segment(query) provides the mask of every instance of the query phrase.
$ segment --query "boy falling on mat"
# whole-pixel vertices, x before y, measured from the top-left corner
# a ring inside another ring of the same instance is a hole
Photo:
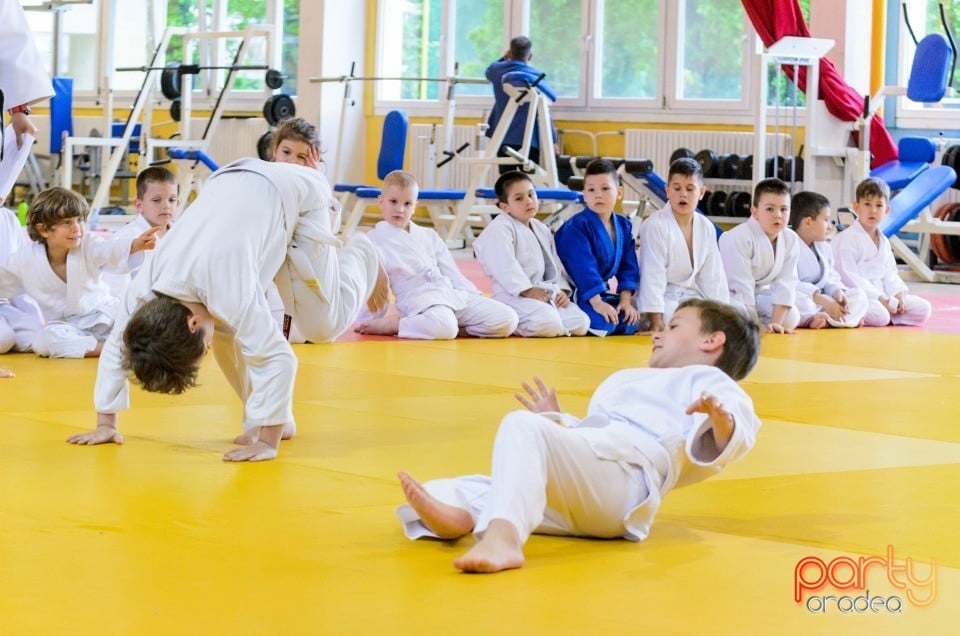
[[[690,299],[680,305],[664,331],[654,333],[650,367],[616,372],[596,388],[583,421],[561,412],[556,393],[535,377],[536,388],[523,384],[528,396],[515,396],[529,411],[513,411],[503,418],[494,442],[491,477],[472,476],[419,483],[404,471],[398,474],[408,503],[397,510],[409,539],[427,537],[454,540],[472,531],[480,540],[453,564],[462,571],[489,573],[524,565],[522,547],[532,533],[645,540],[662,498],[672,489],[708,478],[752,449],[760,426],[750,398],[737,384],[754,367],[759,351],[759,324],[743,311],[715,301]]]
[[[376,306],[386,301],[387,282],[372,245],[359,234],[343,246],[330,229],[332,193],[320,170],[245,158],[223,168],[210,177],[197,199],[171,228],[148,266],[133,280],[122,302],[122,310],[101,356],[94,398],[98,414],[96,430],[71,436],[67,441],[77,444],[121,443],[116,414],[129,406],[127,375],[132,372],[147,391],[177,394],[195,385],[199,366],[209,347],[244,405],[243,434],[235,440],[242,446],[225,454],[227,461],[256,461],[276,458],[280,439],[294,435],[292,396],[298,361],[271,315],[264,290],[271,280],[276,280],[284,306],[310,340],[325,341],[352,325],[364,301]]]

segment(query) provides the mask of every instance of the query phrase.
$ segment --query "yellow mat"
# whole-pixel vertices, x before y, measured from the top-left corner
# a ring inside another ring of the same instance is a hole
[[[765,424],[753,453],[714,480],[669,494],[646,543],[532,537],[524,569],[488,576],[459,574],[450,563],[472,543],[411,542],[404,539],[393,509],[403,500],[394,474],[402,468],[423,479],[487,471],[494,432],[520,381],[537,374],[558,388],[563,408],[582,415],[594,386],[619,367],[646,365],[649,337],[440,342],[357,342],[295,347],[301,363],[295,394],[298,437],[282,445],[279,460],[255,465],[219,461],[239,430],[241,407],[211,359],[203,365],[201,387],[179,398],[134,393],[134,408],[121,417],[124,446],[73,447],[64,438],[94,424],[91,397],[96,361],[49,361],[22,354],[0,358],[18,377],[0,381],[0,633],[7,634],[854,634],[955,633],[960,616],[960,560],[958,488],[960,481],[960,337],[905,329],[823,331],[765,338],[760,364],[745,384]],[[863,588],[859,589],[860,558],[868,559]],[[799,563],[801,603],[795,600]]]

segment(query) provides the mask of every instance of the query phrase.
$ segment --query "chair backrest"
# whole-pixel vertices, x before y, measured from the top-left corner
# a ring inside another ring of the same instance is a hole
[[[404,160],[408,127],[408,115],[402,110],[393,110],[388,113],[384,120],[380,151],[378,156],[377,169],[378,178],[382,180],[392,171],[402,169]]]
[[[49,100],[51,130],[50,141],[50,154],[59,154],[62,148],[64,131],[69,136],[73,135],[72,105],[73,87],[73,79],[68,77],[55,77],[52,81],[55,95]]]
[[[929,103],[939,102],[944,96],[948,81],[953,53],[948,40],[942,33],[931,33],[921,39],[917,46],[912,65],[907,87],[907,96],[911,101]]]
[[[931,139],[923,137],[902,137],[898,144],[898,149],[899,161],[904,162],[918,162],[931,163],[934,161],[936,153],[936,147],[934,143]]]

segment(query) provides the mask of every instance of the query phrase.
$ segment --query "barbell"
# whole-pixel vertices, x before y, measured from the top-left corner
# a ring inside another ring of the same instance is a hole
[[[133,71],[146,72],[161,69],[160,88],[162,95],[171,101],[181,97],[182,75],[197,75],[201,70],[227,70],[231,71],[262,70],[266,71],[264,78],[265,84],[271,89],[277,89],[282,87],[285,80],[288,76],[280,71],[264,65],[243,65],[207,66],[196,64],[185,64],[174,61],[163,67],[142,66],[136,67],[120,67],[115,70],[119,72],[129,72]]]
[[[264,104],[262,112],[265,119],[272,126],[274,126],[284,119],[294,117],[296,113],[294,101],[290,96],[283,94],[275,94],[268,98]],[[182,107],[180,98],[176,98],[171,101],[170,110],[171,119],[176,122],[180,122],[182,115]]]

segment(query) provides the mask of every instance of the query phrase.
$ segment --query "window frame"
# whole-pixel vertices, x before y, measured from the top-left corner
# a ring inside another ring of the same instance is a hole
[[[104,84],[104,77],[114,78],[117,66],[122,66],[122,52],[114,50],[114,33],[119,26],[116,21],[116,0],[94,0],[97,4],[96,72],[93,88],[77,88],[74,92],[74,106],[80,108],[101,107],[111,100],[114,108],[131,108],[138,93],[136,89],[111,89]],[[261,23],[274,24],[274,33],[271,39],[271,50],[266,52],[266,65],[272,59],[279,62],[282,58],[283,34],[282,18],[284,10],[284,0],[266,0],[266,11]],[[148,64],[165,28],[166,16],[158,9],[159,5],[151,0],[144,0],[149,21],[146,27],[144,64]],[[226,71],[207,70],[200,73],[201,85],[192,93],[192,108],[206,110],[213,108],[217,93],[208,93],[206,87],[208,82],[218,78],[221,82]],[[263,108],[264,90],[245,91],[235,91],[231,98],[229,111],[258,112]],[[212,31],[226,31],[227,8],[228,0],[196,0],[197,6],[213,6]],[[226,47],[222,42],[211,48],[205,60],[202,48],[200,53],[205,65],[227,65],[233,60],[226,53]],[[55,54],[56,46],[50,49]]]
[[[657,95],[652,98],[619,98],[598,96],[600,92],[603,34],[598,31],[603,20],[604,0],[581,0],[580,39],[582,43],[580,97],[561,97],[551,107],[555,119],[575,119],[581,121],[668,121],[672,123],[703,123],[705,115],[713,123],[723,125],[752,125],[756,119],[758,91],[754,85],[762,62],[755,47],[741,46],[743,94],[739,100],[712,100],[681,98],[679,94],[683,57],[681,36],[685,3],[674,0],[659,0],[658,33],[658,62]],[[436,100],[385,100],[374,90],[374,111],[378,116],[400,107],[413,116],[443,117],[446,101],[441,97]],[[504,0],[503,48],[508,47],[510,33],[527,33],[530,22],[530,0]],[[445,75],[452,75],[455,41],[449,34],[455,30],[455,0],[442,0],[443,24],[440,40],[440,68],[445,69]],[[488,96],[457,96],[457,117],[479,117],[488,112],[493,103],[492,94]],[[387,52],[381,47],[385,6],[389,0],[378,0],[375,57],[376,76],[382,76],[382,61]],[[754,42],[757,38],[749,19],[744,15],[744,43]],[[805,107],[798,110],[798,121],[805,121]]]

